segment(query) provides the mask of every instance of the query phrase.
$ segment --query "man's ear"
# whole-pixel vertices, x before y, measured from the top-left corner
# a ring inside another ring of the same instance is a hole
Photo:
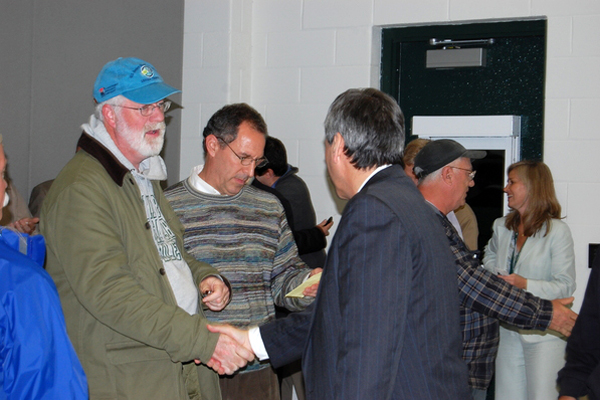
[[[271,168],[268,168],[263,174],[259,176],[255,176],[255,178],[259,180],[262,183],[268,186],[272,186],[279,178],[279,176],[276,176],[274,172]]]
[[[217,150],[221,147],[218,139],[215,135],[211,134],[205,138],[205,143],[207,151],[207,152],[210,156],[214,157]]]
[[[269,168],[268,168],[263,175],[269,179],[271,179],[275,177],[275,175],[273,169]]]
[[[104,123],[108,125],[113,128],[117,127],[116,126],[116,115],[115,111],[111,105],[105,104],[102,108],[101,112],[104,120]]]
[[[338,162],[341,158],[346,156],[344,150],[345,146],[345,142],[344,139],[339,132],[337,133],[336,133],[331,144],[330,152],[331,150],[332,152],[332,159],[334,162]]]
[[[449,185],[452,185],[454,181],[454,169],[449,166],[444,166],[442,169],[441,175],[443,182]]]

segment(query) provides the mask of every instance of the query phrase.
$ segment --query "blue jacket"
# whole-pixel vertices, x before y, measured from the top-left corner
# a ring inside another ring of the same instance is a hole
[[[32,236],[17,234],[4,228],[0,233],[0,339],[0,399],[88,399],[87,382],[84,372],[67,335],[62,309],[54,282],[42,267],[45,253],[45,242],[41,235]]]

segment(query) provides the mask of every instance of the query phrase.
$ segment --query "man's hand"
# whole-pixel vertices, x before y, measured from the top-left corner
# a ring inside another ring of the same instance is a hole
[[[213,356],[206,365],[214,370],[221,375],[226,374],[230,375],[238,369],[244,366],[250,361],[254,360],[254,354],[251,348],[248,335],[248,331],[238,329],[230,325],[207,325],[208,330],[214,333],[220,333],[219,340]],[[196,360],[196,364],[199,364],[199,360]]]
[[[323,232],[324,236],[328,236],[329,235],[329,231],[330,229],[333,225],[334,224],[333,219],[329,222],[328,221],[330,220],[326,219],[316,226]]]
[[[254,353],[250,344],[248,330],[239,329],[231,325],[226,324],[220,325],[212,325],[210,324],[206,326],[210,332],[224,334],[230,337],[250,352]]]
[[[304,289],[303,294],[304,296],[309,297],[316,297],[318,291],[319,283],[316,283]],[[323,269],[321,268],[314,268],[309,275],[309,277],[310,277],[323,271]]]
[[[212,311],[220,311],[228,304],[230,297],[230,291],[226,284],[220,279],[214,276],[209,276],[200,283],[200,292],[203,298],[202,299],[203,303]]]
[[[32,218],[26,217],[12,223],[8,226],[12,227],[18,231],[22,233],[31,234],[33,233],[36,227],[36,225],[39,221],[39,218]]]
[[[512,273],[514,274],[506,275],[498,275],[498,277],[502,279],[508,283],[521,289],[526,290],[527,288],[527,279],[517,274]]]
[[[552,300],[553,312],[551,323],[549,329],[553,330],[566,336],[570,336],[572,330],[578,315],[566,306],[573,302],[574,297]]]

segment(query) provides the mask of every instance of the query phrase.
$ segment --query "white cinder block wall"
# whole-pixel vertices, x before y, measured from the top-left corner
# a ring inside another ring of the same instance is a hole
[[[579,310],[589,272],[587,267],[588,243],[600,243],[600,163],[600,134],[596,115],[600,112],[600,48],[597,39],[600,35],[600,0],[420,0],[185,0],[182,137],[181,142],[181,178],[186,177],[192,165],[202,163],[201,132],[209,117],[224,104],[241,101],[248,102],[262,113],[268,123],[270,134],[283,140],[287,148],[290,162],[300,168],[300,174],[309,185],[319,221],[333,214],[338,221],[342,205],[329,188],[325,173],[322,125],[328,106],[338,94],[350,87],[379,86],[379,27],[392,25],[440,23],[454,21],[518,18],[536,16],[548,16],[548,28],[544,160],[552,169],[564,215],[574,235],[578,278],[575,309]]]

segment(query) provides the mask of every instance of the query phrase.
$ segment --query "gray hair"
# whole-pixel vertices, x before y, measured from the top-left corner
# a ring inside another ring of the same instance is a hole
[[[1,133],[0,135],[0,145],[4,144],[3,143],[3,138]]]
[[[401,164],[405,137],[404,126],[404,116],[397,102],[390,96],[376,89],[370,88],[363,89],[350,89],[338,96],[330,106],[325,122],[325,135],[327,142],[331,144],[336,133],[340,133],[345,142],[344,153],[351,158],[351,162],[358,170],[388,164]]]
[[[442,169],[446,166],[443,166],[437,170],[427,175],[421,177],[418,181],[417,186],[426,185],[432,183],[438,179],[441,175]]]
[[[460,157],[456,159],[445,165],[441,167],[437,170],[431,173],[421,177],[418,181],[418,186],[425,185],[426,185],[435,181],[440,177],[441,177],[441,172],[444,167],[449,166],[459,160],[466,158],[469,160],[471,160],[467,157]]]
[[[96,104],[95,111],[94,113],[97,119],[102,122],[104,121],[104,118],[102,114],[102,109],[104,105],[115,105],[119,106],[124,104],[126,100],[125,96],[119,95],[103,102],[99,103]],[[114,110],[118,113],[120,111]]]

